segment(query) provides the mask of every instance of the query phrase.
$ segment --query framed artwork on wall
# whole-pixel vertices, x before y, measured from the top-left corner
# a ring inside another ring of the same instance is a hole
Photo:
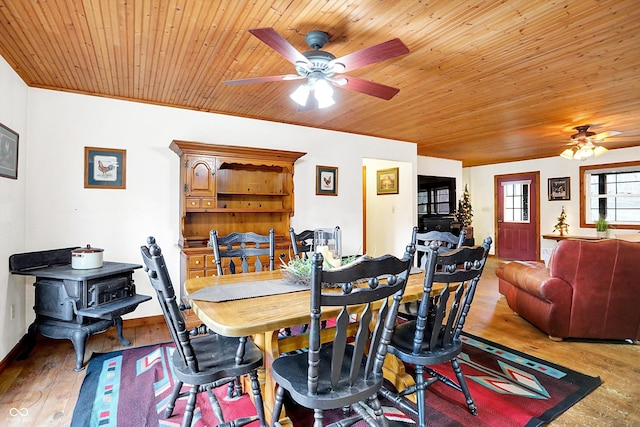
[[[316,166],[316,195],[322,195],[337,196],[338,174],[338,167],[322,166]]]
[[[94,147],[85,147],[85,163],[84,188],[126,189],[126,150]]]
[[[399,194],[399,189],[398,176],[399,168],[391,168],[389,169],[377,170],[377,195],[386,194]]]
[[[18,145],[19,135],[15,132],[4,125],[0,124],[0,176],[12,179],[17,179],[18,169]]]
[[[570,200],[570,177],[564,177],[562,178],[548,178],[548,201],[557,200]]]

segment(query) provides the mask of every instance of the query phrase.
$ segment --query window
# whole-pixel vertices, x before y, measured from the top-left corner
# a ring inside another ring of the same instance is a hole
[[[529,209],[530,187],[530,182],[517,182],[508,182],[503,184],[503,193],[504,205],[503,220],[506,222],[520,222],[529,223]]]
[[[615,163],[614,164],[587,166],[580,167],[581,190],[582,194],[581,201],[581,227],[594,227],[594,222],[603,217],[613,226],[617,228],[640,228],[640,162]]]
[[[437,216],[451,215],[455,210],[455,178],[445,177],[418,175],[418,215]]]
[[[444,188],[437,188],[418,193],[418,199],[419,213],[446,215],[451,213],[450,208],[450,200],[449,187]]]

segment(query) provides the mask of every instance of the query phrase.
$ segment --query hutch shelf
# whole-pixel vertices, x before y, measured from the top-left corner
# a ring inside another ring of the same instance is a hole
[[[216,269],[212,249],[207,246],[210,230],[215,229],[223,236],[233,232],[253,231],[259,234],[268,234],[270,228],[274,228],[277,246],[285,252],[289,250],[288,233],[291,217],[294,213],[294,196],[293,185],[294,163],[306,153],[258,148],[209,144],[197,142],[174,140],[169,146],[180,158],[181,169],[180,174],[180,237],[178,243],[181,249],[181,281],[191,278],[215,275]]]

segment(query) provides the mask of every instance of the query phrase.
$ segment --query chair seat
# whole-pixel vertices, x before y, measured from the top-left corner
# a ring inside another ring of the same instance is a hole
[[[173,360],[176,377],[181,381],[188,384],[203,384],[213,382],[225,378],[235,378],[261,366],[263,362],[262,352],[253,342],[247,341],[245,348],[244,363],[238,366],[235,360],[239,339],[235,337],[228,337],[215,334],[190,339],[194,351],[200,372],[196,373],[192,372],[177,352],[173,353]]]
[[[328,373],[331,372],[332,346],[323,346],[320,352],[318,395],[309,395],[307,391],[308,353],[300,353],[278,358],[272,363],[272,374],[278,384],[282,385],[285,389],[289,391],[295,401],[306,408],[327,410],[343,407],[359,401],[365,400],[375,394],[382,384],[384,375],[375,375],[371,374],[369,379],[364,379],[364,369],[360,369],[360,373],[353,386],[350,387],[346,379],[341,381],[336,389],[331,390]],[[353,346],[347,346],[345,350],[345,360],[350,360],[353,353]],[[343,363],[342,378],[348,378],[349,363]],[[363,367],[367,358],[363,358]]]
[[[440,336],[436,349],[432,350],[429,347],[429,342],[422,341],[419,353],[413,353],[414,338],[416,329],[416,321],[408,321],[397,325],[395,329],[389,345],[388,352],[394,355],[404,362],[413,364],[432,365],[448,361],[460,353],[462,342],[458,339],[454,340],[451,346],[442,347],[442,339]],[[425,336],[429,337],[432,333],[427,329],[425,332]]]

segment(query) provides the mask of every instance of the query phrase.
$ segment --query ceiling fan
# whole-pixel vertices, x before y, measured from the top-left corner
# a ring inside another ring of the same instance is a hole
[[[321,50],[329,39],[328,34],[322,31],[312,31],[306,35],[305,40],[312,50],[301,53],[272,28],[258,28],[247,30],[253,35],[269,46],[295,66],[296,74],[270,76],[224,81],[229,85],[307,79],[305,83],[297,88],[290,96],[302,109],[309,109],[314,107],[323,108],[334,104],[332,86],[358,92],[383,99],[388,100],[398,93],[400,89],[342,74],[365,66],[409,53],[407,46],[398,38],[359,50],[338,58],[329,52]],[[308,95],[314,94],[313,101]]]
[[[571,143],[574,147],[566,149],[560,154],[561,157],[569,159],[585,160],[589,157],[593,156],[596,157],[609,150],[603,146],[594,144],[596,142],[602,143],[605,138],[615,136],[620,134],[623,132],[615,131],[609,131],[600,133],[596,133],[588,130],[591,125],[582,125],[574,128],[578,133],[571,135]]]

